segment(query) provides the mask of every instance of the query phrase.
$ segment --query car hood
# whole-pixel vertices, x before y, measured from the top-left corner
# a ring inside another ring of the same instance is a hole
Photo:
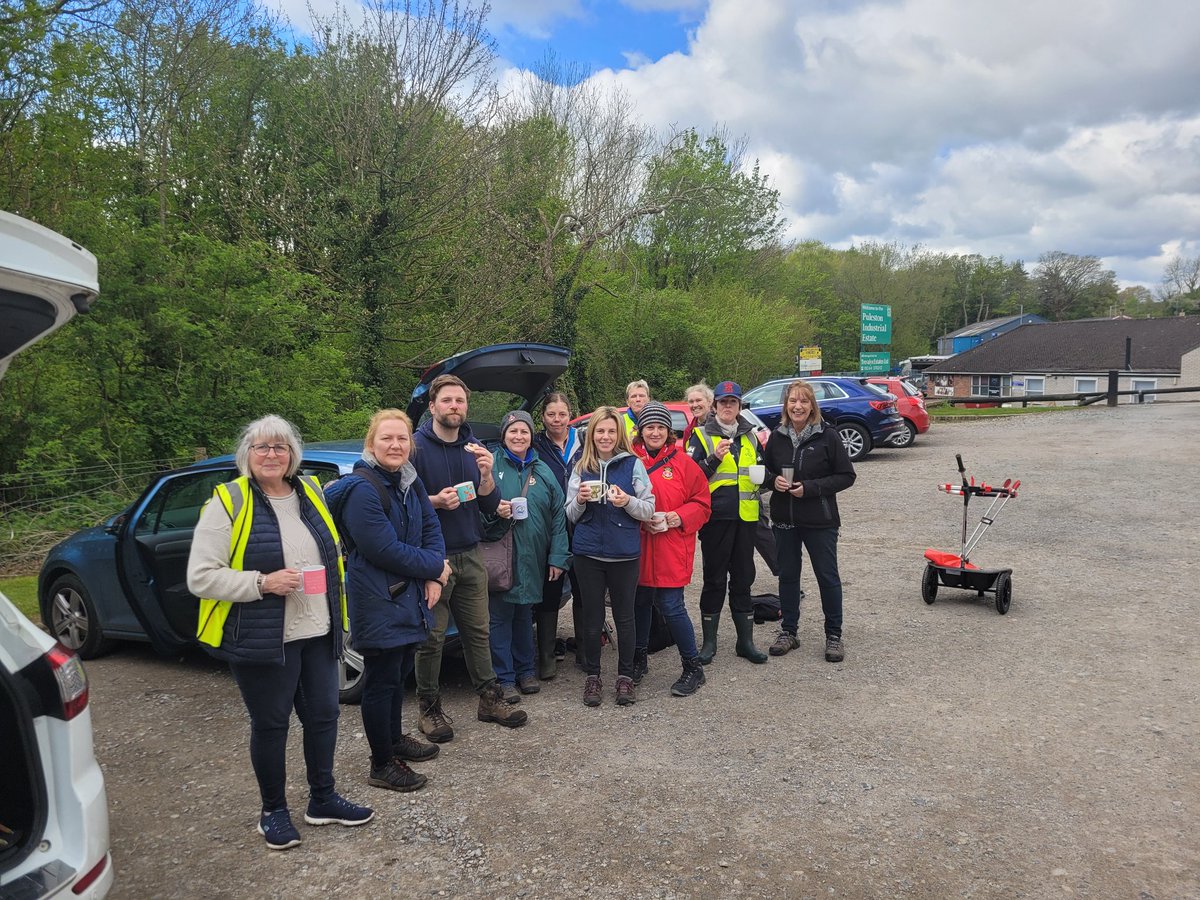
[[[78,312],[86,312],[99,292],[96,258],[88,251],[59,234],[13,214],[0,211],[0,378],[15,355],[63,325]]]
[[[429,405],[429,385],[439,375],[452,374],[460,378],[472,392],[503,391],[524,397],[523,409],[530,410],[549,389],[553,382],[567,370],[571,352],[565,348],[539,343],[505,343],[465,351],[445,359],[426,370],[412,393],[406,412],[416,424]]]

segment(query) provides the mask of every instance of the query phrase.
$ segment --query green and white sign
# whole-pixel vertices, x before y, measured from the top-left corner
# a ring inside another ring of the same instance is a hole
[[[865,374],[886,373],[890,370],[890,352],[860,352],[860,371]]]
[[[861,304],[861,344],[887,345],[891,343],[892,333],[892,316],[891,307],[887,305],[871,304]]]

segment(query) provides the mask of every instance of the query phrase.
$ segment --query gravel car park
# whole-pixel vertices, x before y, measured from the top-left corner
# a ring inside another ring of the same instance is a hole
[[[882,453],[839,499],[844,522],[839,555],[846,592],[846,662],[831,666],[821,656],[819,605],[812,591],[801,612],[800,649],[759,667],[734,658],[731,636],[723,635],[706,684],[693,699],[668,696],[677,668],[672,649],[653,655],[634,707],[587,710],[578,701],[584,675],[569,666],[524,703],[531,724],[515,733],[457,718],[455,739],[421,769],[431,780],[418,795],[373,796],[378,818],[357,835],[329,835],[273,859],[253,832],[258,809],[229,799],[254,796],[243,711],[225,668],[198,654],[167,658],[137,647],[88,663],[97,746],[111,798],[113,851],[122,897],[366,896],[717,898],[734,897],[1200,897],[1197,774],[1200,609],[1192,587],[1200,573],[1200,497],[1178,487],[1200,441],[1200,403],[1074,410],[940,425],[903,453]],[[988,481],[1017,476],[1024,482],[1013,517],[997,524],[976,557],[1014,566],[1011,611],[998,617],[989,601],[946,589],[930,607],[920,597],[924,548],[957,544],[959,524],[935,484],[956,480],[955,452]],[[357,712],[343,707],[336,771],[347,791],[361,792],[366,743]],[[474,701],[465,670],[448,665],[445,700],[451,713]],[[291,778],[303,780],[299,742],[293,742]],[[686,598],[696,616],[698,575]],[[756,592],[776,589],[761,570]],[[1075,448],[1067,471],[1063,448]]]

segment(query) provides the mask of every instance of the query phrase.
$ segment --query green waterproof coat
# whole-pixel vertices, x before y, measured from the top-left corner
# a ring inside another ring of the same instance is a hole
[[[522,604],[542,603],[544,585],[548,576],[548,566],[554,566],[565,571],[571,564],[564,509],[565,497],[551,468],[534,454],[532,462],[520,470],[502,447],[494,451],[494,477],[501,499],[509,500],[520,495],[525,474],[530,474],[529,485],[525,495],[528,501],[528,518],[521,520],[504,519],[494,514],[481,514],[485,541],[500,540],[508,529],[513,529],[513,543],[515,560],[513,589],[494,595],[507,602]]]

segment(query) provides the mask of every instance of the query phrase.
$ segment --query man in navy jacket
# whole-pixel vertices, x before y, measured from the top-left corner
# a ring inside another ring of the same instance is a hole
[[[478,545],[482,537],[480,512],[496,514],[501,499],[492,477],[493,459],[490,450],[475,441],[467,421],[469,390],[456,375],[440,375],[432,381],[429,393],[431,418],[416,429],[413,461],[440,523],[452,573],[434,610],[434,623],[429,637],[417,652],[415,666],[420,716],[419,729],[436,744],[453,739],[454,732],[441,707],[439,684],[445,634],[451,612],[457,625],[467,669],[479,698],[477,719],[514,727],[526,724],[527,714],[505,702],[490,659],[487,574]],[[463,500],[456,486],[471,484],[476,498]]]

